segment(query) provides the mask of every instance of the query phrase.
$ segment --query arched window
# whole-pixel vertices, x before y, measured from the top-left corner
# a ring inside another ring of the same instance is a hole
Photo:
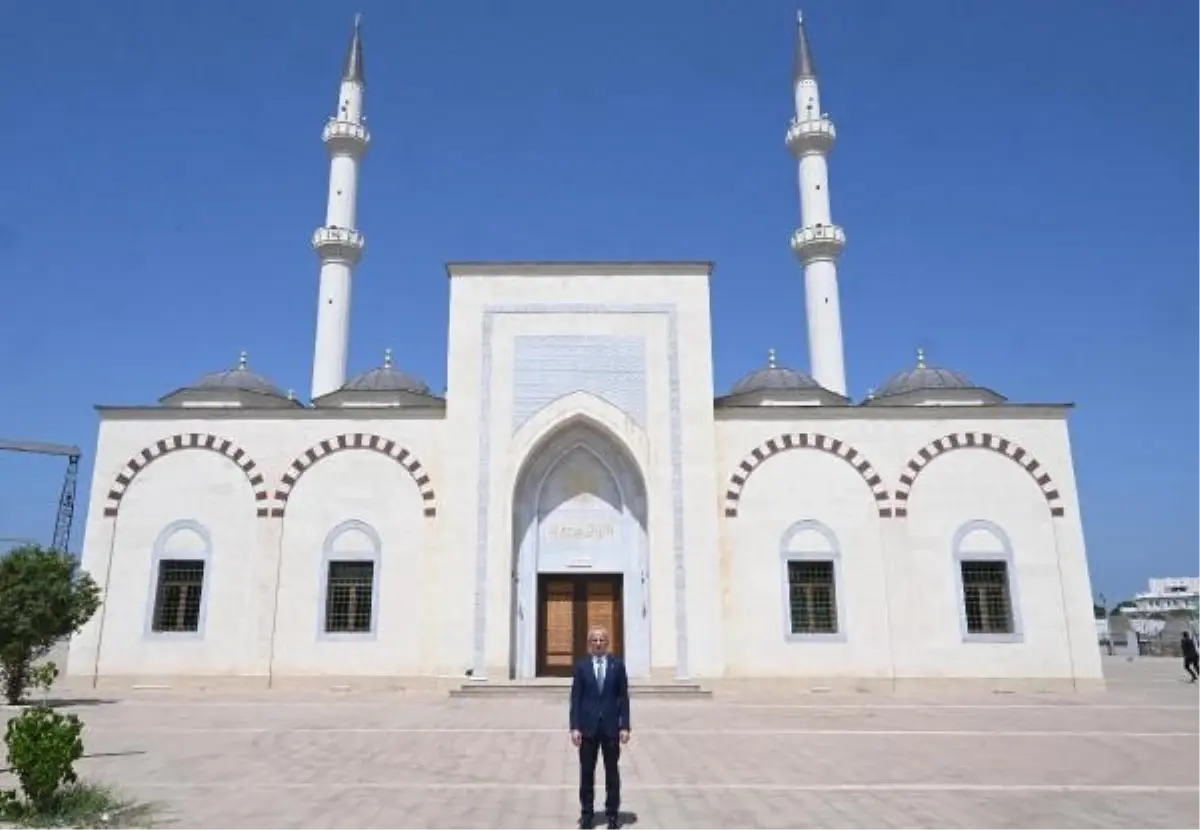
[[[792,524],[784,533],[779,546],[783,571],[784,625],[785,640],[799,642],[844,641],[846,637],[841,603],[837,600],[837,587],[841,582],[840,547],[832,530],[818,520],[806,519]]]
[[[374,637],[377,632],[377,623],[381,541],[379,535],[370,525],[358,520],[348,520],[335,527],[327,536],[323,545],[321,569],[321,595],[323,599],[318,637],[322,639],[361,639]]]
[[[1013,548],[1008,536],[1000,526],[985,520],[973,520],[961,526],[955,533],[952,546],[958,594],[960,625],[964,642],[1021,642],[1023,638],[1014,575]]]
[[[207,601],[210,590],[212,548],[210,535],[204,525],[189,519],[174,521],[163,529],[155,540],[152,553],[150,597],[145,634],[153,638],[202,638],[204,634]]]

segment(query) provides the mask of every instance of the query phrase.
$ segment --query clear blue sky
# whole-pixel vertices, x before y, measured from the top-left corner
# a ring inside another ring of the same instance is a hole
[[[723,390],[776,347],[785,363],[806,365],[802,277],[786,243],[799,214],[795,166],[784,147],[795,7],[791,0],[574,3],[390,2],[48,2],[8,4],[0,59],[3,179],[0,200],[2,435],[80,444],[86,452],[80,496],[86,496],[97,421],[92,404],[144,404],[249,350],[253,367],[303,394],[308,386],[316,303],[317,264],[307,240],[324,215],[328,164],[318,135],[331,111],[352,13],[364,11],[369,116],[375,143],[365,166],[359,216],[369,247],[355,280],[351,371],[376,365],[385,347],[438,390],[444,385],[448,259],[712,259],[717,386]],[[1017,401],[1073,401],[1072,433],[1094,584],[1113,601],[1143,586],[1146,576],[1197,573],[1197,4],[1080,0],[849,2],[812,0],[805,9],[827,109],[840,131],[830,170],[833,213],[851,239],[840,269],[849,380],[856,398],[913,362],[914,348]],[[63,462],[9,455],[0,458],[0,535],[49,539]]]

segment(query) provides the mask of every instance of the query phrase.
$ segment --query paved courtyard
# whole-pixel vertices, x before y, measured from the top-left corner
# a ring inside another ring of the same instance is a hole
[[[1110,661],[1110,691],[1101,695],[972,695],[796,694],[689,702],[634,699],[635,738],[623,757],[625,820],[638,828],[675,827],[1198,827],[1198,688],[1181,683],[1176,661],[1146,661],[1134,665]],[[577,817],[575,757],[564,732],[565,702],[337,693],[236,693],[131,692],[72,706],[87,724],[81,774],[159,806],[159,824],[195,827],[569,827]]]

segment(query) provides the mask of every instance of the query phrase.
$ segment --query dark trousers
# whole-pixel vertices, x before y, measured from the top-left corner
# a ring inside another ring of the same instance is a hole
[[[620,777],[619,768],[620,744],[616,738],[596,736],[584,737],[579,748],[580,778],[579,794],[582,817],[591,817],[594,809],[595,771],[598,753],[603,755],[606,794],[605,809],[606,817],[615,819],[618,815],[620,803]]]
[[[1200,669],[1200,658],[1194,657],[1185,657],[1184,660],[1185,669],[1190,676],[1190,680],[1196,680]]]

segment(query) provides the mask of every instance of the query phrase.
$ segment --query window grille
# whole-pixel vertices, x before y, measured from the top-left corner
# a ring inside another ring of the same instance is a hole
[[[153,632],[198,632],[205,566],[203,560],[160,560],[152,628]]]
[[[963,561],[961,565],[963,596],[968,634],[1014,634],[1014,629],[1006,561]]]
[[[834,564],[830,561],[789,561],[788,565],[789,603],[792,634],[832,634],[838,631],[835,591]]]
[[[325,632],[330,633],[365,633],[371,631],[373,594],[374,563],[369,561],[329,562],[326,599]]]

